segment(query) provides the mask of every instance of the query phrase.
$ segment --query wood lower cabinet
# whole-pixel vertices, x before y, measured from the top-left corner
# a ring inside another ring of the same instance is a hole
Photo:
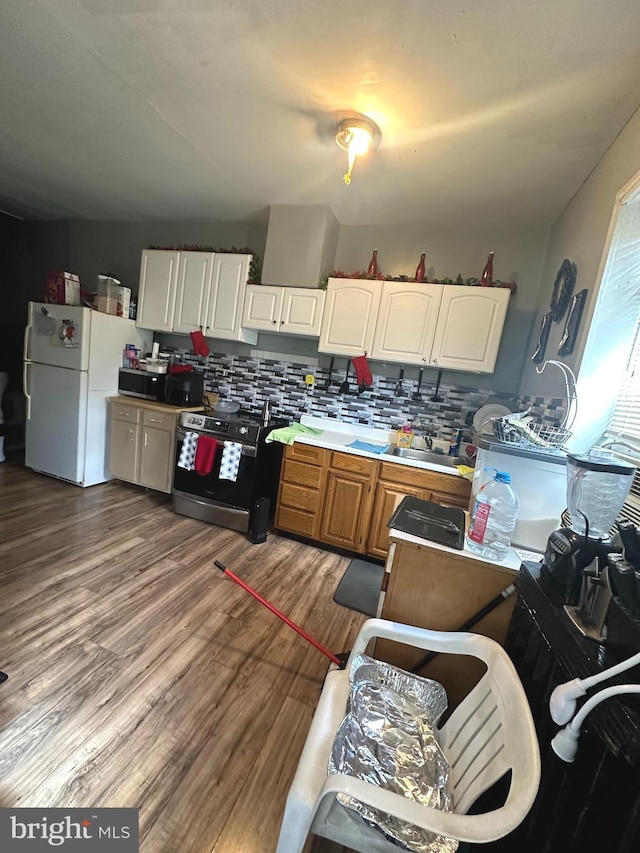
[[[425,499],[423,489],[417,486],[401,485],[382,481],[378,481],[376,488],[373,512],[369,536],[367,544],[367,554],[385,559],[389,549],[389,530],[387,523],[405,496],[414,496],[421,499]]]
[[[166,493],[171,492],[173,478],[175,433],[180,410],[157,406],[147,403],[123,403],[118,399],[109,401],[109,444],[108,467],[111,477]]]
[[[379,465],[378,461],[333,451],[331,455],[331,466],[328,472],[320,534],[320,541],[339,547],[358,552],[364,552],[369,529],[373,499],[373,491]]]
[[[295,443],[285,448],[281,474],[275,520],[275,528],[313,539],[317,539],[319,535],[319,525],[322,507],[327,468],[330,452],[321,448]]]
[[[408,495],[450,506],[467,509],[472,483],[459,477],[389,462],[384,462],[339,451],[331,451],[296,442],[285,449],[275,522],[276,528],[347,550],[385,559],[389,549],[387,523],[401,500]]]
[[[367,554],[385,559],[389,549],[389,530],[387,524],[393,513],[404,497],[413,496],[423,500],[429,500],[444,506],[458,507],[467,510],[471,491],[471,483],[463,478],[432,471],[383,462],[380,467],[376,488],[370,532],[367,542]]]
[[[405,538],[395,530],[391,535],[393,549],[387,561],[388,582],[382,605],[381,618],[438,631],[456,631],[513,583],[519,574],[516,568],[479,559],[469,553],[441,547],[422,539],[419,545],[412,536]],[[447,690],[450,708],[454,708],[477,682],[486,668],[483,663],[467,656],[438,655],[418,673],[441,682]],[[516,595],[504,600],[468,630],[504,643]],[[388,640],[378,639],[375,645],[375,657],[410,671],[426,654],[421,650]]]

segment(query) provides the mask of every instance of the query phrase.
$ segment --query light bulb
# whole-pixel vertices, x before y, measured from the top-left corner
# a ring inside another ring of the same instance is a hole
[[[336,143],[348,152],[348,169],[343,178],[346,185],[350,184],[352,173],[357,157],[366,153],[374,144],[374,134],[376,130],[375,124],[365,117],[346,119],[339,124],[336,136]]]

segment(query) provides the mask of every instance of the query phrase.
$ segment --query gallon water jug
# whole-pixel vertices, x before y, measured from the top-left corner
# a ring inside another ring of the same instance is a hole
[[[509,473],[489,468],[484,469],[492,478],[481,488],[476,497],[466,541],[469,549],[482,557],[495,561],[505,560],[509,549],[519,510],[519,502],[516,494],[511,485],[511,477]]]

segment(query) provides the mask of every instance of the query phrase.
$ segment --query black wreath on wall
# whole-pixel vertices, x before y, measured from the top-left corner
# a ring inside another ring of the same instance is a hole
[[[572,296],[575,284],[577,271],[576,265],[565,259],[562,263],[555,280],[553,289],[550,309],[553,321],[558,322],[562,319],[566,311]]]

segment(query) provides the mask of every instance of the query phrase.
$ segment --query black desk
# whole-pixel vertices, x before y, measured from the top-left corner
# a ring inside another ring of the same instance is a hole
[[[519,595],[510,625],[505,646],[519,673],[530,702],[539,738],[542,762],[542,776],[539,794],[529,815],[521,827],[504,840],[477,849],[514,853],[591,853],[637,853],[640,849],[640,704],[637,697],[618,697],[606,700],[589,714],[582,727],[577,756],[574,764],[565,764],[551,751],[550,742],[559,727],[553,723],[548,708],[549,696],[556,685],[576,677],[583,678],[601,671],[640,649],[640,625],[628,623],[612,603],[616,635],[612,645],[602,645],[582,638],[563,613],[561,597],[535,564],[523,563],[518,580]],[[599,687],[640,681],[640,667],[636,667]]]

